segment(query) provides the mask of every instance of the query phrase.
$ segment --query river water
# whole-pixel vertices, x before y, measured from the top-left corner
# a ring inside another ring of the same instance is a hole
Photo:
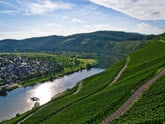
[[[80,72],[76,72],[72,74],[56,79],[52,81],[48,81],[41,84],[38,84],[34,86],[30,86],[25,88],[18,88],[9,92],[7,96],[4,97],[0,96],[0,122],[4,120],[6,120],[16,116],[17,113],[23,113],[29,110],[31,110],[34,105],[34,102],[29,98],[34,97],[36,97],[40,99],[39,103],[42,105],[50,101],[52,98],[54,96],[61,92],[65,91],[66,89],[71,88],[77,84],[77,83],[86,78],[95,74],[102,72],[105,69],[93,68],[89,71],[84,70]]]

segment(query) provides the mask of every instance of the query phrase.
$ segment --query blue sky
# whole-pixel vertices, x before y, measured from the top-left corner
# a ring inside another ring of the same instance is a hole
[[[137,32],[147,34],[159,34],[165,32],[165,14],[164,12],[165,8],[165,4],[164,0],[0,0],[0,39],[12,38],[15,39],[22,39],[30,37],[34,37],[52,35],[68,35],[78,33],[91,32],[101,30],[110,30],[132,32]]]

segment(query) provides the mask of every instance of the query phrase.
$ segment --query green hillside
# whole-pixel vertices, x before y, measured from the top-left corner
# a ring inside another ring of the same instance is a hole
[[[86,33],[82,34],[78,34],[66,36],[53,36],[41,37],[31,38],[20,40],[14,40],[10,39],[2,40],[0,42],[0,50],[3,52],[7,52],[20,51],[29,52],[27,51],[33,52],[31,51],[38,52],[45,51],[49,52],[54,51],[61,51],[84,52],[100,52],[101,48],[111,46],[111,44],[110,43],[115,41],[116,42],[121,41],[119,42],[132,41],[136,41],[146,39],[148,38],[148,36],[136,33],[131,33],[112,31],[97,31],[99,32]],[[89,49],[89,48],[93,48],[94,49]]]
[[[165,86],[165,76],[163,76],[163,77],[156,81],[143,95],[126,113],[118,119],[115,120],[111,123],[114,124],[120,124],[124,123],[131,124],[163,124],[164,121],[165,123],[165,101],[164,103],[165,95],[165,91],[163,86]]]
[[[151,42],[145,47],[141,49],[130,55],[130,60],[127,67],[121,75],[118,81],[110,86],[109,85],[115,77],[124,66],[127,61],[124,59],[115,64],[102,73],[96,75],[84,80],[80,82],[82,86],[79,92],[75,94],[76,90],[80,85],[79,84],[72,89],[67,91],[59,97],[53,100],[46,105],[40,108],[32,115],[27,117],[23,124],[29,124],[34,123],[34,124],[38,123],[49,124],[55,123],[56,124],[97,124],[105,118],[110,115],[120,107],[136,90],[138,88],[158,74],[165,66],[165,44],[159,41],[160,40],[156,40]],[[164,92],[163,86],[164,76],[154,84],[137,103],[133,106],[123,118],[121,118],[121,124],[123,119],[126,115],[126,123],[129,118],[129,111],[130,113],[134,111],[135,117],[135,122],[132,120],[131,124],[141,120],[143,120],[143,116],[137,114],[141,112],[141,109],[138,109],[139,105],[145,103],[143,99],[145,99],[145,95],[151,94],[153,90],[158,92],[153,93],[153,97],[146,98],[145,102],[153,101],[150,108],[146,108],[144,114],[146,118],[148,117],[150,121],[159,120],[162,122],[164,119],[162,114],[164,103],[163,98],[164,100],[164,95],[158,94]],[[8,123],[18,122],[23,119],[21,115],[20,117],[9,121]],[[153,114],[149,116],[150,112],[152,113],[156,111],[158,114]],[[160,97],[162,99],[155,100]],[[136,118],[141,116],[141,119]],[[135,108],[136,111],[133,110]]]
[[[143,42],[139,42],[147,39],[151,39],[151,37],[149,36],[136,33],[131,33],[112,31],[97,31],[99,32],[86,33],[82,34],[78,34],[67,36],[54,36],[40,37],[32,38],[21,40],[14,40],[10,39],[2,40],[0,42],[0,52],[38,52],[65,53],[83,57],[87,58],[91,58],[91,57],[99,60],[100,66],[106,66],[106,67],[115,62],[120,58],[126,55],[127,55],[145,43]]]

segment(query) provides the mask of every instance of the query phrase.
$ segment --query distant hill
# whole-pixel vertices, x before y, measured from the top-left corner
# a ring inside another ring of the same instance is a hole
[[[148,37],[145,35],[134,33],[129,33],[113,31],[97,31],[99,32],[88,33],[71,35],[69,36],[54,36],[40,37],[32,38],[21,40],[14,40],[10,39],[2,40],[0,42],[0,50],[4,52],[22,51],[27,52],[37,52],[48,51],[46,52],[55,51],[74,51],[78,52],[82,51],[89,52],[98,52],[102,50],[100,49],[106,46],[109,47],[112,45],[108,43],[110,42],[117,41],[125,41],[140,40],[145,39]],[[99,50],[97,49],[98,47],[99,49]],[[88,49],[91,48],[93,49]]]
[[[154,36],[149,36],[136,33],[130,33],[115,31],[96,31],[98,32],[86,33],[78,34],[66,36],[52,36],[42,37],[30,38],[22,40],[14,40],[10,39],[2,40],[0,42],[0,52],[77,52],[82,54],[83,55],[89,53],[90,53],[90,57],[92,55],[96,55],[100,60],[100,55],[101,57],[103,56],[109,58],[105,60],[103,59],[102,59],[102,63],[112,63],[122,56],[127,54],[133,51],[140,45],[139,41],[140,41],[152,38]],[[106,61],[109,60],[108,62]]]

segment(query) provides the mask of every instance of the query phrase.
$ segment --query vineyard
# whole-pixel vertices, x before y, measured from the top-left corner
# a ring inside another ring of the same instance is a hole
[[[164,103],[165,95],[165,91],[163,86],[165,86],[165,76],[163,76],[163,77],[156,81],[144,94],[127,112],[118,119],[114,120],[112,124],[117,124],[126,123],[135,124],[133,123],[140,124],[159,124],[163,123],[164,120],[165,122],[165,101]]]

